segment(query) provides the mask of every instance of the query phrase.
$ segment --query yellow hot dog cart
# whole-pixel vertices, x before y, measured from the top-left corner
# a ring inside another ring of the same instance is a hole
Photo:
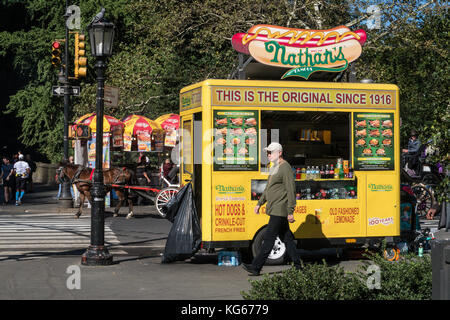
[[[259,250],[264,229],[269,219],[262,208],[260,215],[254,214],[254,209],[267,181],[270,164],[263,149],[272,141],[282,143],[284,157],[291,165],[295,176],[297,204],[294,214],[295,220],[290,226],[300,248],[360,246],[376,246],[382,242],[393,243],[400,234],[400,166],[399,129],[399,94],[397,86],[388,84],[289,81],[221,80],[214,79],[205,81],[183,88],[180,93],[181,138],[180,143],[180,170],[182,181],[193,179],[196,206],[201,223],[203,248],[251,248],[254,254]],[[284,259],[284,245],[278,241],[269,260],[278,262]]]

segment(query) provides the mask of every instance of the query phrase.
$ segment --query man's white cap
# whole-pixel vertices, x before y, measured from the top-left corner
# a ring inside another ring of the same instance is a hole
[[[270,152],[277,151],[282,151],[283,149],[281,145],[282,144],[280,144],[276,142],[271,142],[273,143],[270,143],[268,147],[264,148],[265,151],[272,151]]]
[[[21,159],[25,158],[24,157],[23,153],[22,155],[21,153],[18,158]]]

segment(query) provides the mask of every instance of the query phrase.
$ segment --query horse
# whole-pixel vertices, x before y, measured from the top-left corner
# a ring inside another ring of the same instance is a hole
[[[92,203],[91,191],[93,180],[92,178],[94,169],[89,168],[79,165],[61,163],[57,171],[58,180],[60,184],[65,180],[69,180],[70,184],[75,184],[80,194],[80,206],[74,218],[79,218],[82,213],[82,208],[86,197],[91,205]],[[105,188],[105,194],[109,192],[113,189],[120,200],[115,208],[113,217],[117,217],[120,209],[125,199],[127,199],[129,207],[129,212],[126,218],[129,219],[134,216],[132,199],[127,188],[119,187],[111,187],[111,184],[120,185],[130,185],[135,179],[135,175],[133,171],[127,168],[112,167],[109,169],[104,169],[103,173]]]

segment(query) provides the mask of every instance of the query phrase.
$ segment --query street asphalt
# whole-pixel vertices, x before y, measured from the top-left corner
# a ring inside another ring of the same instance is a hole
[[[241,292],[249,290],[251,286],[248,280],[259,279],[248,275],[240,266],[228,267],[217,265],[217,253],[200,252],[193,258],[185,261],[168,264],[161,264],[161,258],[171,226],[170,222],[158,216],[153,205],[135,206],[135,218],[127,220],[125,216],[128,211],[127,207],[122,207],[119,217],[112,218],[112,208],[107,208],[106,221],[120,242],[107,246],[114,255],[114,264],[109,266],[81,266],[81,255],[87,248],[79,248],[57,252],[35,249],[12,254],[3,253],[0,241],[0,299],[61,299],[65,300],[96,299],[203,300],[242,300]],[[35,192],[26,194],[22,206],[7,205],[0,208],[0,218],[19,219],[42,217],[71,219],[76,209],[61,209],[56,198],[57,186],[35,185]],[[333,249],[324,249],[314,252],[298,250],[302,257],[308,263],[324,259],[331,265],[339,264],[349,271],[355,271],[361,263],[358,259],[344,260],[341,251]],[[290,267],[287,264],[282,266],[265,266],[261,274],[275,274]],[[84,208],[82,219],[90,219],[90,209]]]

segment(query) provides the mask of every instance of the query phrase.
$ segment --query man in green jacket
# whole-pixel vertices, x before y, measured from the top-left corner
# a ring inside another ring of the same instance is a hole
[[[258,215],[259,209],[267,201],[266,212],[270,218],[263,237],[263,242],[260,253],[253,259],[252,264],[242,264],[243,268],[252,275],[258,276],[273,247],[277,236],[284,242],[287,252],[297,269],[301,268],[300,258],[297,252],[293,235],[289,228],[289,223],[295,222],[293,214],[296,203],[295,192],[295,181],[291,167],[288,162],[283,159],[282,154],[282,147],[279,143],[273,142],[265,149],[269,160],[273,165],[270,169],[267,185],[254,211]]]

